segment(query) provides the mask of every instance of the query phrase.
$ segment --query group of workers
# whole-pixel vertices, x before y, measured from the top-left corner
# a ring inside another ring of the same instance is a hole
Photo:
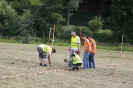
[[[80,52],[81,38],[84,42],[84,47],[83,62],[83,69],[94,68],[94,69],[96,68],[95,63],[94,56],[96,52],[96,43],[94,39],[93,40],[92,36],[90,36],[87,38],[85,34],[82,34],[80,37],[76,35],[77,34],[73,31],[72,33],[71,31],[71,42],[69,50],[70,52],[70,59],[66,62],[68,62],[68,66],[73,68],[71,69],[74,70],[79,70],[79,68],[82,64],[82,60],[80,56]],[[56,49],[53,48],[53,50],[49,45],[43,44],[42,44],[38,46],[37,49],[37,50],[39,54],[40,62],[40,66],[47,66],[47,62],[49,62],[49,65],[52,66],[51,61],[51,57],[52,53],[56,53]],[[44,65],[42,64],[43,62],[44,59]]]

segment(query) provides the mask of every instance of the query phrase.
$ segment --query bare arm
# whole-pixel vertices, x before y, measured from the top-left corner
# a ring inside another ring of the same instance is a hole
[[[88,39],[86,39],[86,42],[88,46],[85,47],[85,51],[88,51],[90,47],[89,48],[90,44]]]
[[[95,53],[96,51],[96,43],[94,41],[92,44],[92,53]]]
[[[80,44],[78,44],[78,49],[80,52]]]
[[[80,57],[80,47],[81,41],[79,37],[78,42],[78,54]]]
[[[71,62],[73,62],[75,58],[74,57],[73,55],[72,58]]]
[[[48,60],[50,67],[51,65],[51,56],[52,55],[48,54]]]

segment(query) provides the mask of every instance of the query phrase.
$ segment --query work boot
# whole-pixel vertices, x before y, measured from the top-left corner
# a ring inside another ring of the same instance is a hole
[[[74,68],[70,69],[74,71],[75,69],[75,67],[72,67]]]
[[[41,62],[40,65],[41,66],[43,66]]]
[[[76,70],[79,70],[79,67],[76,67]]]
[[[44,64],[45,67],[48,65]]]

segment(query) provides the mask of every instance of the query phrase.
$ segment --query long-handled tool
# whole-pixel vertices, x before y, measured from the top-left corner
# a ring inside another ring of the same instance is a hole
[[[52,49],[54,46],[53,47],[54,42],[54,35],[55,31],[56,27],[55,29],[55,23],[54,25],[53,34],[52,45]]]
[[[51,38],[50,40],[51,32],[51,27],[50,27],[48,39],[48,45],[50,45],[50,42]]]
[[[124,41],[123,43],[124,39],[123,41],[124,34],[123,32],[122,37],[121,47],[120,58],[122,58],[122,48]]]

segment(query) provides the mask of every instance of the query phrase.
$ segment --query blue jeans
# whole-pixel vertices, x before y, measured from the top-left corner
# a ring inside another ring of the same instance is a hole
[[[69,62],[68,65],[70,67],[77,66],[81,66],[83,64],[81,63],[73,64],[73,62]]]
[[[96,68],[94,58],[94,53],[90,53],[89,58],[89,67],[91,68],[93,68],[91,67]]]
[[[84,52],[83,58],[83,62],[84,64],[83,69],[89,68],[89,58],[88,60],[90,53],[91,52]]]

